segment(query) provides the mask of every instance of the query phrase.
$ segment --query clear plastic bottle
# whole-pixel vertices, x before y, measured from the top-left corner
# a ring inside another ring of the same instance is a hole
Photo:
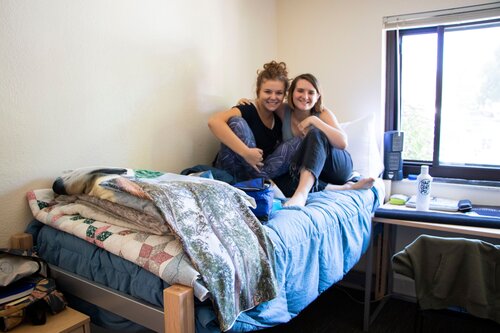
[[[416,206],[416,210],[421,211],[425,211],[429,210],[429,206],[431,197],[431,188],[432,178],[429,174],[429,167],[426,165],[421,165],[421,172],[417,178],[417,185]]]

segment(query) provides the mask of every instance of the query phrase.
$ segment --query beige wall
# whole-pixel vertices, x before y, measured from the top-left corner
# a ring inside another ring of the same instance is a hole
[[[50,187],[53,180],[61,171],[77,167],[95,165],[125,166],[177,172],[188,166],[212,161],[218,143],[209,132],[206,122],[211,113],[229,107],[241,96],[253,96],[256,69],[277,55],[275,1],[199,0],[168,1],[162,0],[83,0],[79,1],[51,0],[46,1],[0,0],[0,7],[0,229],[0,246],[7,246],[9,234],[22,231],[31,218],[24,194],[30,189]]]
[[[437,1],[365,0],[192,0],[176,1],[154,0],[49,0],[45,1],[1,0],[0,5],[0,246],[6,246],[9,234],[22,231],[31,217],[24,194],[30,189],[50,187],[52,180],[64,170],[89,165],[127,166],[177,172],[187,166],[210,162],[218,145],[206,127],[207,117],[213,112],[229,107],[241,96],[253,96],[255,72],[265,61],[276,58],[287,62],[293,75],[303,72],[316,73],[323,85],[326,104],[334,110],[341,121],[347,121],[374,111],[381,125],[382,16],[393,15],[487,2],[456,0]]]
[[[285,59],[294,75],[309,71],[316,75],[321,82],[326,105],[334,110],[341,121],[351,120],[371,112],[376,113],[382,124],[380,109],[382,93],[382,20],[384,16],[397,15],[486,3],[496,1],[472,0],[422,0],[418,1],[398,0],[354,0],[350,1],[334,0],[278,0],[278,56]]]

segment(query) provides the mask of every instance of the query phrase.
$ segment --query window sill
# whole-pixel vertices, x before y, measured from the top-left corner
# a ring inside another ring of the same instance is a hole
[[[431,195],[439,197],[459,200],[464,199],[469,199],[473,204],[480,205],[497,206],[500,201],[500,189],[499,182],[493,182],[498,184],[490,185],[483,184],[479,185],[470,181],[464,181],[460,183],[446,179],[446,181],[441,181],[445,178],[434,178],[431,187]],[[412,180],[404,179],[400,181],[396,181],[384,180],[386,187],[386,201],[388,201],[389,196],[392,194],[403,194],[410,196],[416,194],[416,181]]]
[[[481,186],[496,187],[500,187],[500,181],[477,180],[468,180],[464,179],[450,178],[434,177],[433,180],[435,182],[451,184],[469,185],[474,186]]]

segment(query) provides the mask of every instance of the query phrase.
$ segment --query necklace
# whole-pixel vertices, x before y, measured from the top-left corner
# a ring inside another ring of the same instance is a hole
[[[271,126],[268,128],[273,129],[275,125],[275,118],[273,114],[272,119]]]

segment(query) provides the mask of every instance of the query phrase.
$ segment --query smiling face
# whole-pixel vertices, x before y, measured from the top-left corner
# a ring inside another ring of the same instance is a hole
[[[285,95],[285,85],[283,81],[277,80],[273,80],[265,80],[261,85],[258,95],[258,103],[267,110],[273,112],[279,108],[283,102]]]
[[[292,99],[294,108],[304,111],[309,111],[313,108],[320,97],[320,95],[312,83],[304,79],[299,79],[296,84],[292,93]]]

